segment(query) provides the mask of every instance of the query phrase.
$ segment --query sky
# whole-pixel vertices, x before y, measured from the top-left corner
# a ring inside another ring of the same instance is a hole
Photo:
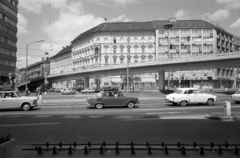
[[[71,44],[71,41],[83,32],[95,26],[104,22],[106,17],[107,22],[151,21],[156,20],[167,20],[170,18],[176,18],[180,20],[201,19],[220,26],[233,35],[240,36],[240,0],[20,0],[18,7],[18,31],[17,36],[18,40],[17,45],[17,68],[22,68],[26,67],[26,48],[28,44],[28,65],[39,62],[47,51],[51,57],[52,56],[59,52],[64,47]],[[43,42],[35,42],[43,40]]]

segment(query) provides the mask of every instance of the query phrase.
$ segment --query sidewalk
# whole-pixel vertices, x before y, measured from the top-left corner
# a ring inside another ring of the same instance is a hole
[[[235,121],[240,120],[240,112],[236,112],[238,113],[232,113],[232,115],[228,116],[224,115],[224,113],[217,113],[207,114],[206,113],[205,118],[216,120],[229,121]]]

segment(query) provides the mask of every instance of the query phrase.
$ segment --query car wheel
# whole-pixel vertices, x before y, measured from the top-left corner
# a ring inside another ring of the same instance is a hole
[[[182,106],[186,106],[187,102],[185,101],[181,101],[180,104]]]
[[[98,109],[102,109],[103,108],[103,104],[98,103],[94,106]]]
[[[207,105],[213,105],[214,102],[213,99],[208,99],[207,101]]]
[[[127,107],[129,108],[133,108],[135,106],[134,102],[128,102]]]
[[[27,111],[28,111],[32,108],[31,107],[29,103],[24,103],[22,106],[22,110]]]

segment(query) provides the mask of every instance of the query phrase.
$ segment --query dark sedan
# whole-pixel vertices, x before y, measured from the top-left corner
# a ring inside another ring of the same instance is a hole
[[[88,108],[93,107],[100,109],[104,107],[111,106],[125,106],[129,108],[134,108],[132,107],[136,106],[134,105],[139,103],[139,101],[137,97],[127,97],[120,91],[100,91],[95,97],[87,98],[86,103],[86,104]]]

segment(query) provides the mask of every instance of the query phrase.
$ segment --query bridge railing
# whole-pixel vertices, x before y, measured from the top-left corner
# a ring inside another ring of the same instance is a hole
[[[149,65],[160,64],[169,64],[179,62],[190,62],[202,60],[206,60],[221,59],[227,59],[236,57],[240,57],[240,52],[228,52],[230,53],[213,54],[209,55],[197,56],[181,57],[177,58],[173,58],[167,59],[169,58],[163,59],[159,59],[150,61],[135,63],[129,63],[129,67],[136,67],[145,65],[145,66]],[[112,69],[125,68],[126,66],[126,64],[121,64],[117,65],[108,65],[96,67],[89,67],[84,69],[80,68],[75,69],[74,71],[75,73],[80,72],[88,72],[101,70]],[[72,71],[65,72],[48,75],[51,76],[59,76],[60,74],[65,75],[74,73]]]

